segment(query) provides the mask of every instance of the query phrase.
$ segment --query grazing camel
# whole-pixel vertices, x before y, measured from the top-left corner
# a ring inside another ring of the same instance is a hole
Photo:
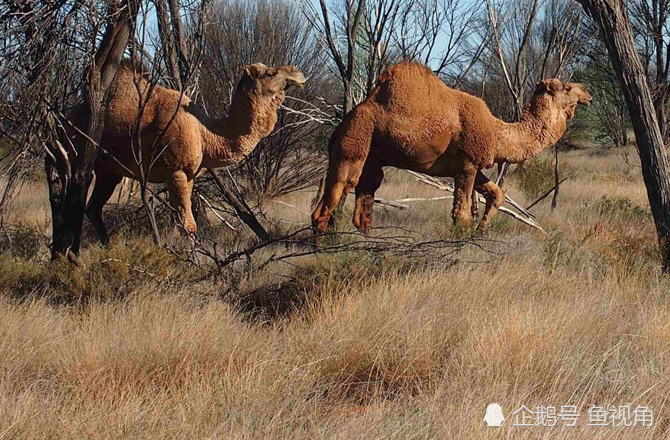
[[[138,163],[142,163],[143,174],[149,182],[165,182],[168,189],[170,202],[182,219],[185,232],[195,234],[197,229],[191,208],[191,196],[194,178],[204,169],[223,167],[239,162],[253,150],[261,139],[270,134],[277,122],[277,111],[285,98],[285,90],[291,85],[302,87],[305,82],[304,74],[294,66],[269,67],[259,63],[246,66],[245,71],[234,93],[228,115],[221,119],[210,118],[179,92],[151,84],[146,78],[135,72],[129,62],[124,61],[111,87],[111,96],[106,112],[101,143],[102,152],[98,154],[94,168],[96,180],[94,189],[86,208],[86,213],[102,242],[108,244],[108,237],[102,218],[102,209],[123,177],[137,179],[140,174]],[[144,107],[139,125],[140,148],[135,147],[137,136],[131,137],[139,118],[141,102]],[[82,107],[74,110],[71,120],[75,123],[85,120]],[[138,149],[143,160],[138,160]]]
[[[434,176],[454,178],[455,190],[452,218],[455,223],[469,225],[473,214],[472,196],[474,189],[486,198],[486,208],[478,228],[485,231],[504,200],[504,192],[480,171],[502,162],[517,163],[527,160],[558,141],[565,132],[567,120],[574,117],[577,104],[589,104],[592,98],[583,85],[550,79],[537,83],[534,94],[526,107],[520,122],[506,123],[494,117],[483,100],[449,87],[428,68],[417,63],[401,63],[392,67],[380,77],[380,82],[367,98],[349,113],[331,136],[329,148],[329,165],[324,194],[312,215],[312,223],[316,231],[325,231],[329,218],[343,196],[355,187],[356,198],[353,224],[365,233],[372,225],[371,216],[375,193],[383,181],[383,167],[388,166],[416,171]]]

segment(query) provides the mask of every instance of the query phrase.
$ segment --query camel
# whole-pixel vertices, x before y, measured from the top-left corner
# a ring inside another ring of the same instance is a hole
[[[484,232],[504,201],[503,190],[481,172],[497,163],[518,163],[533,157],[545,148],[554,144],[564,135],[568,119],[573,118],[578,104],[590,104],[591,96],[582,84],[562,82],[558,79],[548,79],[537,83],[534,93],[518,123],[506,123],[494,117],[483,100],[449,87],[424,65],[404,62],[391,67],[380,78],[379,83],[366,99],[349,112],[331,136],[329,147],[329,163],[324,193],[312,215],[312,224],[316,232],[324,231],[333,212],[343,196],[355,188],[354,226],[365,233],[372,227],[373,196],[383,181],[383,168],[389,166],[441,177],[453,177],[455,185],[452,219],[457,225],[469,226],[477,211],[472,199],[474,189],[485,197],[486,206],[477,230]]]
[[[151,84],[147,78],[136,72],[128,61],[124,61],[111,87],[100,145],[102,151],[98,154],[94,167],[96,179],[94,188],[86,208],[86,214],[104,245],[109,241],[102,217],[102,210],[123,177],[137,179],[142,174],[150,182],[164,182],[167,186],[170,202],[180,217],[185,232],[189,235],[196,234],[197,228],[191,208],[191,196],[194,180],[203,170],[227,166],[238,162],[248,155],[264,137],[270,134],[277,121],[277,111],[285,98],[285,91],[291,84],[302,88],[306,80],[302,72],[294,66],[269,67],[260,63],[248,65],[234,93],[227,117],[220,119],[210,118],[193,104],[189,98],[177,91]],[[77,108],[70,117],[74,124],[85,119],[82,108]],[[140,92],[144,106],[139,123],[139,130],[135,129],[140,113]],[[138,136],[142,148],[136,148]],[[138,161],[140,151],[143,159]],[[139,132],[139,136],[130,134]]]

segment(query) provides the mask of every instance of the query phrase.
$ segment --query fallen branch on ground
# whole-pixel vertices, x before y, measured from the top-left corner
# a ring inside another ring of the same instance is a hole
[[[408,209],[411,207],[403,203],[413,202],[430,201],[437,201],[444,200],[453,199],[453,194],[448,196],[428,198],[407,198],[395,200],[388,200],[380,198],[375,198],[374,202],[378,204],[385,205],[393,207],[400,209]]]
[[[211,212],[223,223],[227,226],[234,231],[236,228],[232,225],[230,223],[217,213],[217,209],[202,195],[198,194],[199,198],[204,201],[206,205],[210,208]]]
[[[380,198],[375,198],[374,203],[389,206],[400,209],[405,210],[403,209],[408,209],[411,208],[407,205],[403,204],[398,201],[393,201]]]
[[[523,208],[521,206],[506,195],[504,200],[520,212],[516,212],[503,206],[499,208],[500,211],[527,225],[539,230],[546,234],[546,232],[537,222],[534,215]],[[437,178],[409,170],[405,170],[410,174],[416,178],[417,180],[441,190],[454,194],[454,188],[453,184],[441,180]],[[477,194],[477,200],[485,205],[486,201],[481,195]]]

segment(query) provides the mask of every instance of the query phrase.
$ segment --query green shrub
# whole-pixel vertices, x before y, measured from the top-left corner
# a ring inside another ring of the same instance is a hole
[[[612,197],[604,196],[596,202],[597,204],[598,213],[602,216],[612,216],[630,220],[643,220],[651,217],[651,213],[649,209],[634,204],[630,199],[623,197]]]
[[[142,242],[134,242],[108,249],[102,248],[93,248],[79,260],[77,266],[63,259],[47,263],[37,263],[15,257],[8,253],[0,254],[0,290],[12,297],[22,299],[38,294],[55,303],[79,304],[87,302],[91,299],[112,299],[126,296],[142,285],[166,285],[178,282],[188,282],[197,275],[197,271],[163,248]]]
[[[18,259],[13,257],[7,253],[0,253],[0,291],[5,291],[11,295],[17,297],[26,297],[44,285],[46,265],[38,264]]]
[[[33,229],[22,226],[12,227],[0,236],[0,253],[8,253],[13,257],[25,260],[30,260],[35,259],[40,252],[46,250],[46,239],[42,233]]]
[[[524,195],[530,199],[534,199],[544,194],[553,188],[555,183],[554,170],[554,162],[552,158],[537,157],[525,162],[522,166],[518,166],[511,175],[514,180]],[[561,178],[569,177],[573,171],[562,164],[560,172]]]

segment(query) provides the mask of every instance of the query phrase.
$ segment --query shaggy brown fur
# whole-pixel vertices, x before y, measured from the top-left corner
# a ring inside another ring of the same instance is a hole
[[[101,147],[104,151],[99,154],[95,166],[96,184],[86,209],[87,215],[95,227],[104,244],[109,240],[102,219],[102,209],[123,177],[138,179],[143,175],[151,182],[166,182],[171,204],[181,216],[185,230],[192,235],[197,231],[191,208],[191,195],[194,179],[203,169],[226,166],[240,161],[254,149],[258,142],[272,131],[277,121],[277,110],[284,100],[286,88],[293,84],[302,87],[306,79],[300,70],[292,66],[272,68],[259,63],[247,66],[233,97],[227,117],[219,120],[210,118],[192,104],[189,98],[177,91],[153,85],[127,65],[120,68],[112,87],[110,101],[106,110],[104,131],[101,140]],[[74,111],[70,118],[81,127],[86,118],[82,107]],[[144,106],[138,130],[135,128],[140,117],[140,106]],[[139,131],[139,136],[130,134]]]
[[[528,159],[559,140],[566,130],[567,120],[573,118],[577,104],[590,104],[591,97],[583,85],[551,79],[538,83],[534,94],[519,123],[506,123],[494,117],[482,99],[450,88],[425,66],[413,63],[401,63],[390,68],[380,79],[380,83],[365,100],[350,112],[331,137],[328,174],[324,194],[312,216],[312,222],[316,230],[324,230],[333,211],[343,195],[355,187],[356,201],[353,223],[357,228],[366,231],[372,224],[371,216],[375,193],[383,179],[383,167],[388,166],[444,177],[453,177],[456,187],[452,217],[455,222],[469,224],[472,218],[471,196],[474,188],[487,199],[485,212],[479,226],[484,231],[504,200],[504,192],[480,171],[502,162],[517,163]]]

